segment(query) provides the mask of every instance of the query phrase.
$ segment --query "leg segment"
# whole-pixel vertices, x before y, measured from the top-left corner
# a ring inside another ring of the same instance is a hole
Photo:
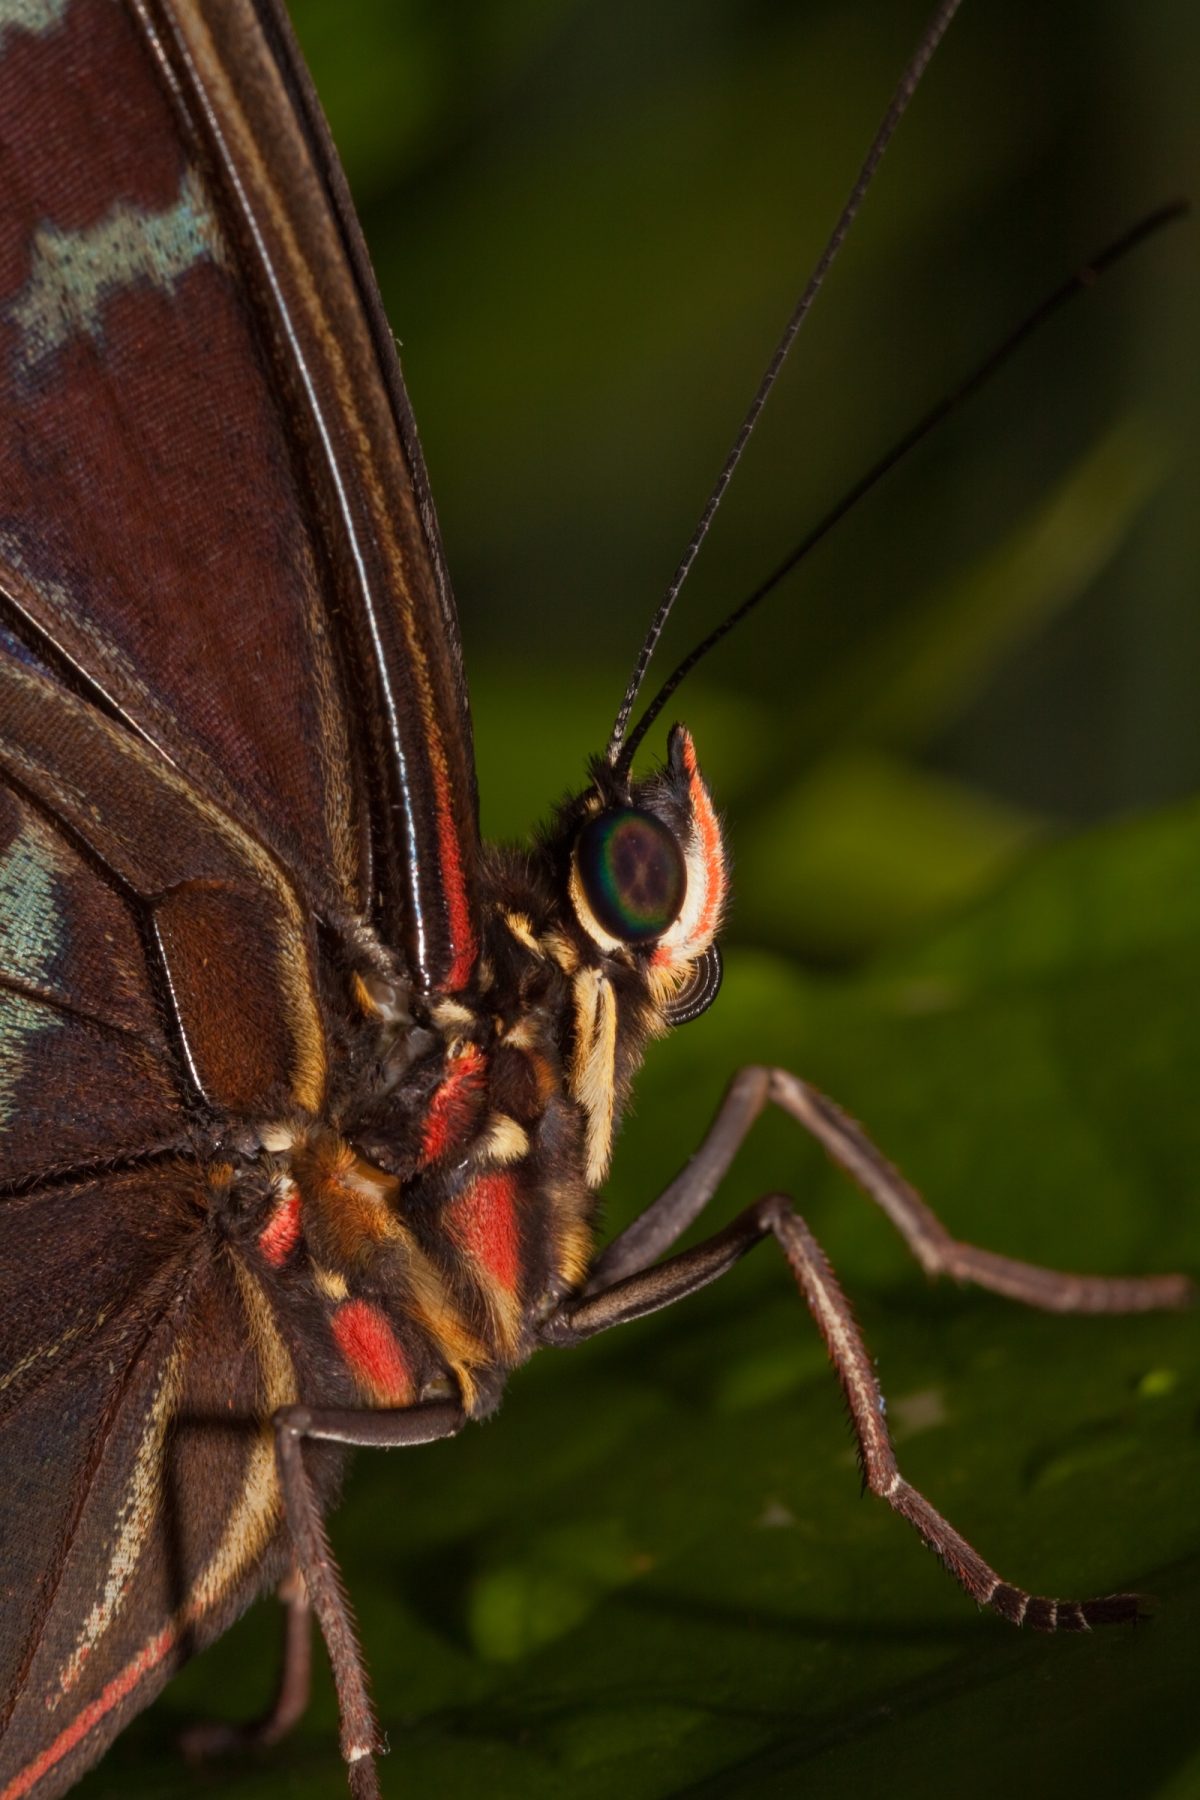
[[[1194,1285],[1182,1275],[1113,1279],[1048,1270],[956,1241],[920,1197],[851,1118],[810,1085],[782,1069],[748,1066],[737,1073],[699,1150],[672,1183],[597,1259],[586,1292],[593,1295],[654,1262],[692,1223],[715,1192],[749,1130],[769,1101],[778,1105],[808,1130],[835,1164],[849,1174],[890,1219],[926,1273],[972,1283],[1039,1309],[1064,1312],[1135,1312],[1188,1305],[1194,1296]]]
[[[341,1746],[355,1800],[378,1800],[379,1791],[373,1758],[384,1748],[376,1726],[352,1613],[331,1552],[321,1513],[302,1459],[304,1439],[383,1448],[411,1447],[455,1435],[466,1420],[460,1406],[439,1404],[394,1411],[313,1409],[299,1404],[282,1409],[275,1417],[277,1463],[297,1568],[324,1637],[333,1671],[341,1716]]]
[[[807,1225],[784,1197],[771,1194],[750,1207],[722,1232],[701,1245],[652,1268],[630,1274],[597,1292],[566,1301],[541,1330],[543,1341],[554,1346],[572,1346],[604,1330],[665,1307],[716,1279],[766,1236],[773,1235],[785,1253],[804,1298],[822,1334],[848,1404],[865,1483],[910,1523],[978,1606],[988,1606],[1013,1622],[1044,1631],[1089,1629],[1092,1625],[1134,1620],[1140,1607],[1135,1595],[1119,1594],[1076,1603],[1034,1596],[1004,1581],[899,1471],[884,1416],[883,1400],[869,1353],[833,1271]]]
[[[185,1756],[196,1761],[268,1747],[285,1737],[305,1713],[310,1695],[312,1651],[312,1612],[304,1582],[295,1564],[278,1588],[278,1597],[284,1607],[284,1638],[282,1664],[275,1697],[268,1711],[258,1719],[242,1725],[206,1720],[191,1725],[181,1735],[181,1748]]]

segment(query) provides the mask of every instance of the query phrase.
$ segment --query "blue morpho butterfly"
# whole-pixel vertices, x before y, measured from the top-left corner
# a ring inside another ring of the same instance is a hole
[[[715,997],[727,873],[721,832],[689,732],[676,725],[656,773],[635,779],[631,757],[680,676],[629,729],[639,684],[666,610],[654,623],[606,750],[530,851],[500,854],[480,844],[470,722],[451,587],[401,373],[332,143],[278,0],[0,0],[0,1448],[0,1800],[44,1800],[67,1789],[183,1662],[273,1586],[288,1605],[288,1654],[274,1711],[237,1741],[277,1737],[304,1709],[313,1611],[333,1662],[352,1791],[375,1795],[378,1738],[351,1616],[323,1530],[348,1445],[411,1446],[446,1437],[494,1410],[509,1372],[541,1345],[569,1345],[692,1293],[769,1236],[785,1255],[842,1381],[868,1485],[913,1525],[971,1597],[1019,1623],[1070,1630],[1136,1615],[1134,1596],[1056,1604],[1005,1582],[898,1472],[872,1364],[820,1247],[790,1202],[766,1198],[692,1250],[674,1251],[768,1101],[791,1113],[884,1209],[924,1267],[1054,1310],[1115,1311],[1177,1305],[1190,1290],[1178,1276],[1116,1281],[1051,1273],[955,1242],[849,1118],[792,1073],[752,1067],[737,1074],[710,1134],[675,1183],[597,1256],[592,1231],[615,1128],[646,1040],[691,1018]],[[887,140],[955,9],[947,3],[928,29],[780,353],[794,333]],[[239,1735],[215,1730],[195,1743],[215,1750]]]

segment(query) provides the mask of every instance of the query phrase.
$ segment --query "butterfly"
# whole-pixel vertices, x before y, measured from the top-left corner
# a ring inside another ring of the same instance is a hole
[[[737,1076],[711,1135],[682,1176],[598,1256],[593,1229],[619,1118],[646,1042],[685,1025],[716,998],[729,872],[720,822],[689,731],[665,730],[657,769],[635,777],[626,719],[534,845],[508,853],[481,843],[469,711],[451,589],[412,415],[345,184],[282,9],[271,4],[15,3],[0,9],[0,95],[5,155],[0,347],[5,373],[0,537],[3,1091],[2,1449],[5,1458],[2,1800],[63,1792],[182,1663],[271,1586],[286,1599],[293,1649],[268,1737],[298,1711],[312,1612],[334,1665],[351,1788],[373,1794],[379,1738],[352,1620],[324,1535],[348,1445],[415,1448],[493,1412],[509,1373],[538,1347],[570,1345],[695,1292],[766,1237],[777,1240],[837,1364],[870,1485],[931,1544],[974,1598],[1019,1621],[1065,1629],[1134,1616],[1131,1596],[1059,1605],[1004,1581],[898,1472],[871,1362],[820,1246],[790,1201],[768,1195],[694,1249],[674,1252],[767,1102],[791,1114],[883,1205],[926,1267],[1059,1309],[1134,1310],[1185,1300],[1182,1278],[1064,1278],[952,1241],[849,1117],[793,1074],[751,1067]]]

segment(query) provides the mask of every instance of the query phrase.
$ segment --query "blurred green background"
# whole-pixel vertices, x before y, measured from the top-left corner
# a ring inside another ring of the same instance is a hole
[[[739,1061],[777,1059],[804,1071],[860,1117],[960,1234],[1028,1258],[1113,1272],[1200,1264],[1200,828],[1198,439],[1200,239],[1194,222],[1159,240],[1048,329],[992,389],[920,451],[678,696],[730,830],[737,879],[722,1000],[701,1022],[653,1048],[616,1161],[607,1217],[626,1219],[682,1162]],[[1012,1580],[1073,1595],[1129,1585],[1158,1596],[1152,1624],[1083,1641],[1038,1640],[978,1616],[884,1506],[859,1500],[852,1453],[819,1341],[770,1248],[687,1307],[520,1375],[495,1426],[410,1458],[361,1456],[334,1528],[394,1754],[382,1770],[388,1795],[606,1796],[1200,1795],[1195,1646],[1200,1617],[1200,1360],[1195,1317],[1068,1321],[1026,1315],[985,1296],[929,1290],[886,1227],[782,1120],[768,1119],[732,1174],[719,1216],[771,1186],[795,1192],[838,1267],[877,1354],[904,1468]],[[487,830],[519,837],[602,744],[637,645],[765,360],[926,15],[908,0],[474,0],[296,0],[292,9],[359,201],[419,420],[462,613]],[[939,56],[798,347],[673,622],[660,674],[776,560],[871,457],[1064,274],[1156,201],[1198,187],[1200,12],[1162,0],[970,0]],[[269,1692],[277,1622],[264,1605],[185,1675],[84,1786],[89,1795],[318,1796],[342,1791],[328,1680],[297,1737],[263,1762],[197,1774],[175,1761],[173,1731],[197,1710],[249,1713]]]

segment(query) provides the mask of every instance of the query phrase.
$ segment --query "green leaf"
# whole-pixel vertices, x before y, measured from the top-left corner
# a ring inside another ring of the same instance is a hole
[[[1039,832],[1036,822],[969,788],[880,752],[863,749],[832,753],[733,836],[736,873],[735,922],[738,935],[842,958],[880,948],[987,891],[1030,847]]]

